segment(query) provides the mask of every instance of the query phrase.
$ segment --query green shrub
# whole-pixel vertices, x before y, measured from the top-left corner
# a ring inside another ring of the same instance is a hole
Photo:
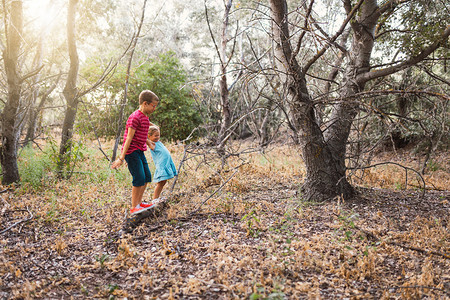
[[[135,106],[138,107],[138,96],[141,91],[145,89],[153,90],[161,100],[155,112],[150,116],[150,120],[161,128],[161,138],[164,140],[182,140],[188,137],[192,130],[198,126],[201,122],[200,114],[194,100],[189,91],[183,88],[187,80],[187,75],[180,63],[174,52],[170,51],[160,55],[148,63],[143,65],[136,71],[135,78],[141,79],[137,84],[131,85],[130,90],[130,101],[135,101]]]
[[[40,188],[45,180],[49,175],[51,173],[53,164],[51,158],[45,152],[41,152],[30,147],[26,147],[21,150],[18,160],[18,164],[19,172],[21,178],[21,182],[30,184],[34,188]]]
[[[127,103],[124,109],[122,127],[126,123],[128,116],[139,107],[138,96],[142,90],[151,90],[157,94],[161,101],[156,110],[150,117],[151,121],[160,126],[163,140],[184,140],[201,122],[200,113],[190,92],[185,87],[187,80],[187,74],[174,52],[170,51],[148,61],[136,63],[139,67],[131,71],[127,94]],[[77,124],[85,134],[96,132],[99,137],[112,137],[116,135],[120,104],[123,98],[126,68],[119,66],[113,76],[103,85],[88,97],[85,98],[77,116]],[[82,71],[83,77],[93,82],[100,76],[98,72],[102,69],[98,62],[92,61]]]

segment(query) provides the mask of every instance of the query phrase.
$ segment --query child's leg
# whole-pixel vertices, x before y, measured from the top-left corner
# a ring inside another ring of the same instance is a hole
[[[144,186],[133,186],[132,189],[132,208],[136,207],[138,205],[142,202],[143,195],[145,191],[147,184],[146,182]]]
[[[128,168],[133,177],[132,186],[132,209],[138,205],[142,202],[143,195],[145,191],[148,182],[151,182],[151,176],[145,156],[143,152],[138,149],[125,157],[128,164]]]
[[[155,199],[159,198],[165,184],[166,184],[167,180],[163,180],[159,182],[156,185],[154,192],[153,199]]]

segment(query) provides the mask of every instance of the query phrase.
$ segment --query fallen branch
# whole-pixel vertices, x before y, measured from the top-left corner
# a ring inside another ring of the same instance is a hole
[[[377,163],[372,165],[361,167],[347,168],[350,170],[361,170],[375,167],[377,166],[390,164],[395,165],[401,167],[405,169],[405,188],[407,187],[408,183],[408,170],[410,170],[416,173],[421,180],[423,185],[422,189],[422,193],[421,198],[423,198],[425,194],[426,188],[426,184],[424,179],[420,173],[416,170],[412,168],[404,166],[398,163],[392,162],[383,162],[381,163]]]
[[[0,194],[5,193],[11,190],[12,189],[8,188],[7,189],[0,191]]]
[[[156,231],[161,228],[165,225],[174,221],[179,221],[183,222],[188,221],[194,217],[195,216],[202,216],[209,217],[212,215],[221,215],[224,213],[210,214],[196,213],[192,213],[185,217],[180,217],[176,218],[166,219],[162,221],[157,225],[147,230],[151,232]],[[133,236],[133,240],[139,240],[148,238],[147,234],[142,236],[134,237]],[[236,218],[234,215],[232,216],[233,220],[237,221],[241,219],[240,217]]]
[[[191,215],[197,213],[203,205],[226,185],[234,176],[238,171],[240,166],[236,167],[236,170],[223,184],[217,189],[208,197],[199,205],[200,206],[188,215]]]
[[[178,167],[177,174],[175,177],[173,182],[169,191],[168,197],[170,197],[171,196],[178,179],[178,177],[180,173],[181,169],[183,165],[186,160],[186,158],[188,151],[189,145],[187,145],[184,150],[183,156],[180,162]]]
[[[357,226],[356,224],[352,224],[352,227],[362,232],[367,236],[373,239],[374,241],[379,242],[383,242],[389,245],[391,245],[396,246],[415,251],[425,254],[431,254],[435,255],[440,256],[446,259],[450,259],[450,255],[449,255],[445,253],[441,253],[436,251],[428,250],[416,247],[404,245],[396,242],[390,241],[383,241],[378,237],[374,234]],[[335,213],[332,213],[339,218],[341,216]]]
[[[30,220],[34,217],[33,215],[28,208],[27,206],[27,210],[30,215],[30,217],[26,219],[20,220],[22,221],[17,222],[5,229],[1,231],[0,230],[0,234],[2,234],[8,231],[14,227],[24,222],[26,222]]]
[[[393,290],[400,289],[427,289],[434,290],[442,292],[446,294],[448,294],[450,293],[445,290],[434,287],[428,286],[421,286],[415,285],[417,286],[398,286],[379,288],[375,288],[375,290],[386,290],[395,289]]]
[[[440,256],[446,259],[450,259],[450,255],[443,253],[442,253],[435,251],[423,249],[416,247],[404,245],[395,242],[389,241],[388,240],[387,244],[396,246],[419,252],[425,254],[431,254],[435,255]]]

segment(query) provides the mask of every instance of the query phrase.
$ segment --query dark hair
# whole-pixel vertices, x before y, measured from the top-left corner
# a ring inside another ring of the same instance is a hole
[[[139,103],[140,105],[144,103],[145,102],[150,103],[155,102],[159,102],[159,99],[156,94],[149,90],[145,90],[141,92],[139,96]]]

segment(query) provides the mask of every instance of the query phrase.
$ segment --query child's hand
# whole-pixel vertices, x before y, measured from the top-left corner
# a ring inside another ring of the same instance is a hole
[[[119,167],[123,164],[123,159],[122,161],[119,157],[116,161],[115,160],[111,166],[112,169],[115,169]]]
[[[155,142],[154,142],[149,139],[147,139],[147,144],[151,150],[154,150],[155,148]]]

